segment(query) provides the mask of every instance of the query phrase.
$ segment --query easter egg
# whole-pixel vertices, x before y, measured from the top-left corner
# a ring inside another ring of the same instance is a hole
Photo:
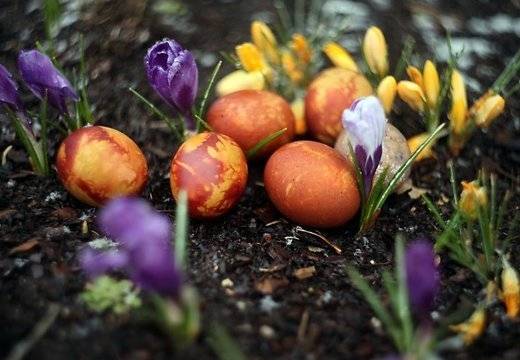
[[[264,178],[265,188],[269,197],[277,209],[285,216],[298,224],[320,228],[330,228],[339,226],[347,222],[355,216],[360,206],[360,197],[352,164],[332,148],[324,144],[312,141],[297,141],[280,147],[269,159],[264,170]]]
[[[215,218],[227,212],[237,204],[247,184],[248,168],[245,156],[238,144],[228,136],[211,132],[206,132],[195,135],[184,142],[180,147],[171,162],[170,175],[171,192],[177,200],[180,190],[187,191],[189,212],[191,216],[198,218]]]
[[[142,152],[132,139],[117,130],[101,126],[88,126],[75,131],[66,138],[60,146],[57,154],[56,165],[58,176],[66,189],[80,201],[93,206],[100,206],[109,200],[118,197],[140,195],[147,181],[148,169],[146,160]]]
[[[286,132],[266,146],[257,155],[268,155],[281,146],[291,141],[294,136],[295,119],[291,107],[285,99],[272,92],[260,90],[242,90],[222,97],[214,102],[207,113],[207,121],[213,131],[229,136],[236,141],[245,152],[249,151],[263,139],[276,132],[285,128]]]
[[[305,115],[309,131],[315,138],[322,142],[329,144],[333,144],[342,129],[341,118],[343,111],[348,108],[357,98],[371,95],[373,91],[371,86],[367,79],[361,74],[357,72],[340,68],[331,68],[321,72],[309,85],[305,99]]]
[[[381,175],[385,168],[388,168],[386,184],[392,178],[403,164],[408,160],[411,155],[406,138],[402,134],[397,128],[390,124],[387,124],[385,135],[383,142],[383,149],[380,163],[376,171],[374,179],[376,179]],[[338,137],[334,148],[347,159],[349,157],[350,151],[348,136],[345,130],[343,130]],[[412,170],[409,168],[399,182],[396,188],[399,192],[399,189],[408,179]]]

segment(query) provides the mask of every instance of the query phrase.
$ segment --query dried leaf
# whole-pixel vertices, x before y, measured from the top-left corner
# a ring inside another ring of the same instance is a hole
[[[293,276],[297,278],[299,280],[303,280],[311,277],[315,275],[316,271],[316,270],[314,266],[310,266],[310,267],[301,268],[296,270],[293,272]]]
[[[423,195],[429,193],[430,190],[413,186],[412,185],[410,192],[409,190],[408,195],[411,199],[415,199],[414,200],[419,198]]]
[[[21,244],[13,248],[9,251],[9,255],[13,255],[14,254],[23,252],[27,252],[34,248],[35,246],[39,244],[39,242],[37,238],[33,238],[29,240],[28,240]]]
[[[266,277],[259,280],[255,285],[255,289],[259,292],[265,295],[271,295],[275,291],[280,288],[285,287],[290,283],[285,277],[280,278],[270,277]]]

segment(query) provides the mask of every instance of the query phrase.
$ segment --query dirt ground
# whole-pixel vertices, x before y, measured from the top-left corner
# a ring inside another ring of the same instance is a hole
[[[391,197],[373,231],[361,237],[355,237],[355,223],[336,230],[320,232],[343,250],[341,255],[315,237],[299,232],[296,226],[279,215],[269,201],[262,186],[262,163],[253,163],[246,194],[233,212],[212,222],[191,222],[189,281],[200,290],[204,327],[216,321],[224,325],[250,359],[313,359],[378,358],[395,351],[389,339],[372,321],[373,313],[349,281],[343,268],[349,263],[359,267],[372,284],[379,285],[381,270],[392,264],[393,239],[399,232],[412,239],[420,235],[433,236],[436,227],[422,202],[405,195]],[[97,315],[88,311],[78,299],[86,281],[77,264],[76,253],[85,243],[99,237],[95,227],[95,210],[80,203],[67,194],[53,173],[48,179],[34,176],[6,118],[0,115],[0,151],[14,144],[0,175],[0,357],[6,356],[14,345],[28,334],[52,303],[61,305],[61,312],[49,330],[27,356],[32,359],[167,359],[215,359],[215,355],[204,340],[205,328],[199,341],[177,355],[166,338],[152,328],[137,322],[132,316]],[[121,0],[95,0],[79,13],[73,10],[78,1],[68,1],[67,22],[58,36],[59,59],[68,66],[77,65],[79,32],[85,35],[87,64],[91,82],[89,96],[100,124],[108,125],[127,133],[141,146],[149,161],[150,180],[143,195],[157,208],[173,216],[175,207],[167,179],[170,159],[177,146],[166,128],[148,113],[127,89],[133,86],[160,105],[146,83],[142,62],[147,47],[164,36],[173,37],[195,52],[200,65],[202,85],[221,50],[232,50],[235,44],[248,38],[249,22],[255,17],[275,19],[271,1],[189,0],[173,14],[167,13],[159,1]],[[491,84],[519,45],[520,2],[516,1],[377,1],[334,1],[333,7],[353,13],[350,37],[357,40],[369,24],[380,24],[388,39],[393,60],[400,51],[405,32],[413,35],[424,58],[441,51],[436,45],[446,26],[454,38],[467,41],[463,70],[469,77],[471,99]],[[520,209],[520,102],[517,97],[509,99],[506,112],[487,133],[477,133],[455,163],[459,179],[471,181],[482,167],[499,174],[499,190],[513,189],[512,214]],[[41,17],[34,1],[1,1],[0,6],[0,61],[15,73],[14,60],[19,49],[32,47],[35,40],[44,38]],[[500,308],[491,314],[491,325],[475,344],[460,351],[441,354],[452,359],[520,359],[520,324],[506,320]],[[481,287],[475,277],[441,255],[442,291],[436,302],[436,315],[441,318],[457,309],[463,299],[475,300]],[[436,160],[429,160],[415,167],[412,175],[415,185],[429,190],[436,202],[450,195],[446,162],[449,156],[440,145]],[[390,120],[408,136],[421,131],[417,116],[401,106],[401,111]],[[317,270],[312,277],[299,281],[293,274],[296,269],[312,266]],[[511,264],[520,269],[520,244],[513,246]],[[30,241],[33,246],[22,252],[11,252],[14,247]],[[88,235],[81,235],[81,225],[85,219],[91,227]],[[229,278],[234,286],[224,289],[221,281]],[[52,134],[54,146],[61,140],[59,134]]]

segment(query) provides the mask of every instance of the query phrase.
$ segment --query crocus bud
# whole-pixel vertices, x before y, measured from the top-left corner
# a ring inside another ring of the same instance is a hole
[[[354,60],[350,54],[340,45],[334,42],[329,42],[324,45],[323,50],[332,63],[336,66],[345,69],[355,71],[359,71],[357,66]]]
[[[379,100],[374,95],[356,100],[350,108],[345,110],[342,116],[342,123],[347,132],[348,137],[354,153],[353,155],[357,161],[360,170],[364,180],[365,189],[359,189],[364,192],[367,197],[372,187],[376,170],[381,160],[382,154],[382,145],[385,134],[387,121],[383,108]]]
[[[467,122],[467,115],[468,111],[466,93],[465,85],[464,80],[462,76],[458,71],[454,70],[451,77],[451,92],[452,104],[450,112],[448,116],[451,122],[451,128],[453,132],[457,135],[461,134],[465,129]]]
[[[251,34],[252,40],[255,45],[267,58],[271,62],[275,64],[279,63],[279,58],[277,48],[277,42],[275,37],[273,33],[269,27],[263,22],[259,21],[254,21],[251,25]]]
[[[505,105],[505,101],[503,97],[499,95],[494,95],[487,98],[478,109],[475,113],[474,117],[476,125],[482,128],[486,128],[490,126],[493,120],[495,120],[504,110]]]
[[[194,130],[194,123],[192,115],[192,110],[198,91],[198,70],[197,65],[191,52],[183,48],[176,41],[169,39],[165,39],[154,44],[148,51],[144,61],[149,84],[164,101],[185,117],[187,127]]]
[[[285,49],[282,53],[282,65],[285,72],[289,77],[293,83],[297,84],[302,81],[304,75],[297,65],[296,60],[291,52]]]
[[[486,189],[479,185],[477,181],[468,182],[462,181],[463,190],[460,197],[459,203],[459,207],[463,214],[470,219],[474,220],[478,218],[479,208],[486,206],[488,202],[487,193]]]
[[[429,133],[422,133],[417,135],[416,135],[411,138],[407,140],[408,146],[411,153],[414,153],[421,144],[425,142],[430,135]],[[425,159],[434,157],[435,155],[432,149],[433,144],[429,144],[420,152],[414,162],[418,162]]]
[[[397,82],[393,76],[386,76],[380,83],[377,89],[377,95],[382,104],[386,114],[390,113],[392,109],[394,102],[396,94],[397,88]]]
[[[371,71],[383,78],[388,72],[389,65],[388,62],[388,54],[386,41],[382,31],[378,27],[372,26],[366,32],[363,43],[363,52],[367,63]]]
[[[0,64],[0,104],[6,105],[14,111],[23,111],[23,106],[18,93],[18,86],[14,80],[11,74],[4,66]]]
[[[436,295],[439,289],[439,274],[435,263],[433,246],[427,240],[417,240],[409,245],[405,252],[405,259],[406,279],[409,297],[412,307],[417,314],[425,317],[432,307]]]
[[[436,67],[431,60],[427,60],[424,66],[423,73],[423,87],[426,97],[427,103],[430,109],[434,109],[437,105],[439,95],[440,91],[440,81],[438,73]]]
[[[292,37],[291,47],[297,56],[300,62],[304,64],[309,64],[312,58],[312,50],[307,40],[304,35],[298,33],[294,33]]]
[[[270,78],[272,74],[272,70],[266,62],[264,57],[258,48],[254,44],[246,42],[240,45],[236,46],[235,50],[237,55],[244,70],[248,72],[261,71],[264,76]]]
[[[66,103],[69,99],[76,101],[79,99],[77,94],[70,83],[61,72],[57,70],[48,56],[36,50],[21,51],[18,58],[18,68],[24,82],[34,95],[40,99],[47,99],[48,103],[54,107],[62,114],[69,114]]]
[[[397,86],[397,90],[399,95],[401,99],[405,102],[414,110],[419,112],[423,112],[424,110],[425,96],[420,86],[413,82],[409,81],[400,81]]]
[[[502,287],[502,299],[506,307],[507,315],[511,318],[515,318],[519,316],[520,312],[520,284],[518,275],[515,269],[511,266],[507,260],[503,258],[503,270],[501,275]]]
[[[216,94],[220,97],[242,90],[263,90],[265,87],[265,79],[263,75],[260,71],[247,72],[243,70],[237,70],[227,75],[218,82],[216,86]]]
[[[293,113],[295,120],[295,134],[302,135],[306,133],[307,129],[305,118],[305,104],[304,99],[298,98],[291,103],[291,109]]]
[[[486,313],[483,308],[479,308],[474,312],[468,320],[460,324],[450,326],[450,329],[462,335],[462,337],[466,345],[472,344],[475,340],[479,338],[484,331],[486,326]]]
[[[408,66],[406,70],[407,74],[411,81],[412,81],[418,85],[423,89],[424,88],[423,77],[422,73],[420,71],[417,67],[412,66]]]

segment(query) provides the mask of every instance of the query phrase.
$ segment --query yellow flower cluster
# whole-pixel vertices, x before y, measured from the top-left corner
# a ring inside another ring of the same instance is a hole
[[[465,143],[475,126],[482,128],[486,128],[490,126],[495,119],[504,111],[505,105],[505,101],[503,97],[491,90],[489,90],[482,96],[468,109],[468,105],[465,84],[463,77],[458,70],[452,72],[451,83],[451,109],[448,116],[450,120],[451,137],[450,142],[450,146],[453,153],[457,154]]]
[[[258,21],[254,21],[251,26],[251,42],[243,43],[235,47],[235,52],[242,69],[231,73],[222,79],[217,86],[217,92],[220,97],[236,91],[248,89],[262,90],[266,88],[276,75],[276,70],[280,67],[293,83],[297,85],[301,83],[305,76],[305,72],[312,59],[312,50],[306,38],[301,34],[293,34],[290,43],[280,47],[275,36],[271,30],[264,22]]]
[[[462,181],[463,190],[460,197],[459,203],[459,207],[462,213],[468,218],[473,220],[477,219],[479,214],[479,210],[487,206],[488,202],[488,197],[487,192],[485,187],[479,185],[478,181],[474,181],[470,182]]]
[[[408,66],[407,71],[410,81],[400,81],[398,85],[398,93],[401,99],[409,105],[414,110],[422,113],[426,111],[436,111],[438,104],[440,89],[440,81],[438,72],[436,67],[431,60],[426,60],[422,73],[417,67],[412,66]]]
[[[372,26],[367,31],[364,37],[363,44],[363,54],[368,67],[371,73],[377,76],[380,81],[377,87],[376,93],[382,104],[384,109],[387,114],[391,112],[395,99],[397,88],[396,80],[393,76],[387,75],[389,70],[387,44],[383,33],[377,26]],[[336,42],[329,42],[324,45],[323,50],[332,63],[337,67],[357,72],[360,71],[358,65],[350,53],[344,48]]]

